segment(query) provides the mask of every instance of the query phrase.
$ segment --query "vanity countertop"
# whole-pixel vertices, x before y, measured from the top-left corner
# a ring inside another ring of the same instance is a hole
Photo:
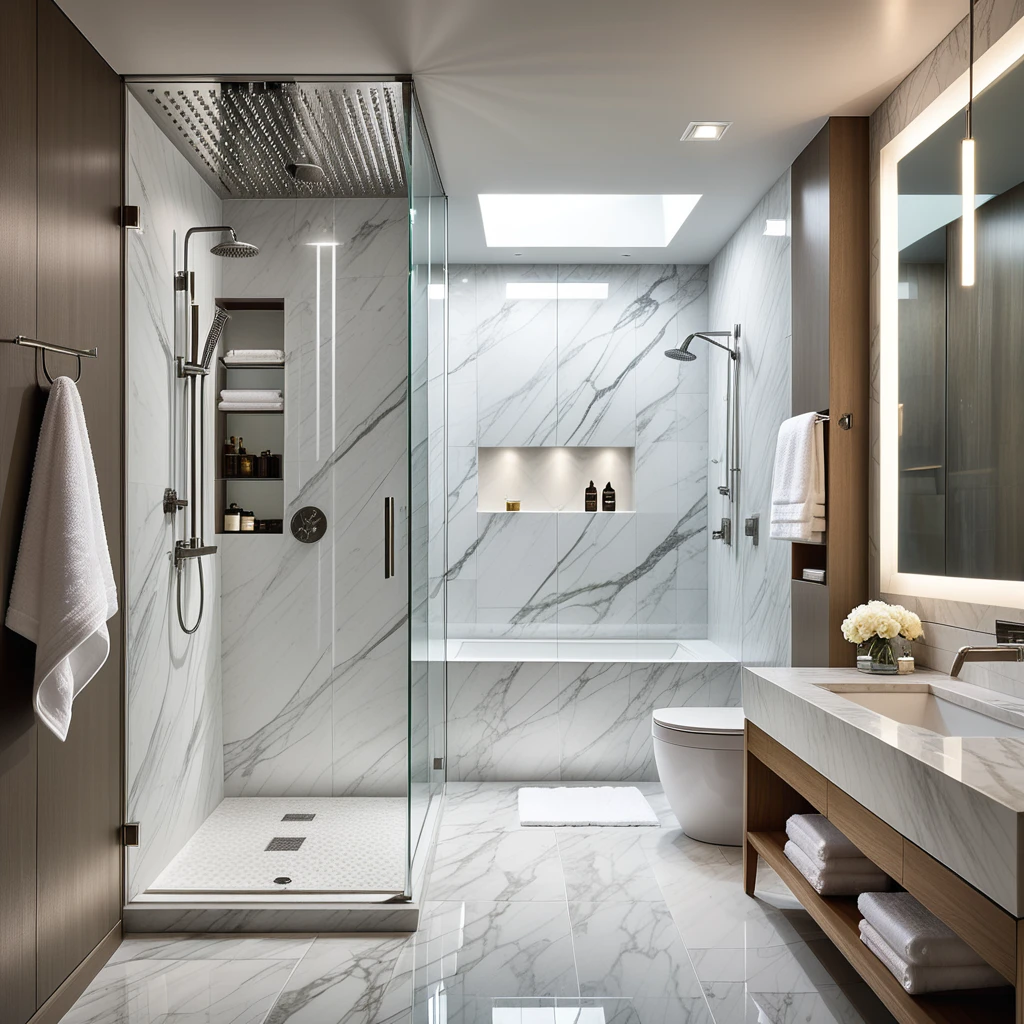
[[[743,705],[747,718],[912,841],[976,886],[1017,917],[1024,915],[1024,739],[1005,737],[948,737],[899,722],[844,698],[837,690],[928,691],[1013,725],[1024,712],[1024,701],[953,679],[942,673],[921,669],[912,676],[875,677],[850,668],[818,668],[748,667],[743,684]]]

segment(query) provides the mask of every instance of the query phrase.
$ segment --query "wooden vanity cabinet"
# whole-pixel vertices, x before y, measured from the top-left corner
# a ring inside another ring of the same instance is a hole
[[[911,842],[754,724],[745,723],[745,837],[743,853],[744,888],[750,896],[754,891],[758,858],[763,858],[778,874],[827,935],[901,1024],[1024,1024],[1024,924],[918,846]],[[858,928],[860,917],[854,897],[821,897],[784,855],[786,819],[793,813],[823,813],[868,857],[966,941],[975,951],[1006,978],[1011,988],[909,996],[887,969],[860,940]]]

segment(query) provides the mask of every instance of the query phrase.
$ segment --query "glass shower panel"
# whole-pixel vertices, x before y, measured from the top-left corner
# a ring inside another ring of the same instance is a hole
[[[409,733],[410,844],[412,856],[443,784],[445,748],[445,587],[446,541],[445,414],[447,307],[447,204],[414,95],[410,96],[409,116],[411,139],[410,198],[410,417],[410,642]]]

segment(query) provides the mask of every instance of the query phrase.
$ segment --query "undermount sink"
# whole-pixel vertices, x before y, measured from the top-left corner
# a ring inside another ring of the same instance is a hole
[[[1008,737],[1024,739],[1024,719],[1010,712],[1004,712],[1021,723],[1015,725],[924,690],[851,690],[828,687],[833,693],[877,713],[901,723],[925,729],[937,734],[950,737]]]

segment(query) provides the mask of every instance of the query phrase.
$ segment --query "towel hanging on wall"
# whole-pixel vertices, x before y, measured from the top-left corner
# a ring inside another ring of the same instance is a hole
[[[774,539],[821,542],[826,528],[824,450],[823,425],[818,414],[811,412],[785,420],[779,430],[773,475],[770,535]]]
[[[106,622],[117,612],[117,595],[105,533],[93,457],[80,396],[71,378],[58,377],[50,390],[39,437],[6,622],[8,627],[35,643],[34,702],[39,719],[61,740],[67,739],[74,699],[105,663],[110,645]]]

